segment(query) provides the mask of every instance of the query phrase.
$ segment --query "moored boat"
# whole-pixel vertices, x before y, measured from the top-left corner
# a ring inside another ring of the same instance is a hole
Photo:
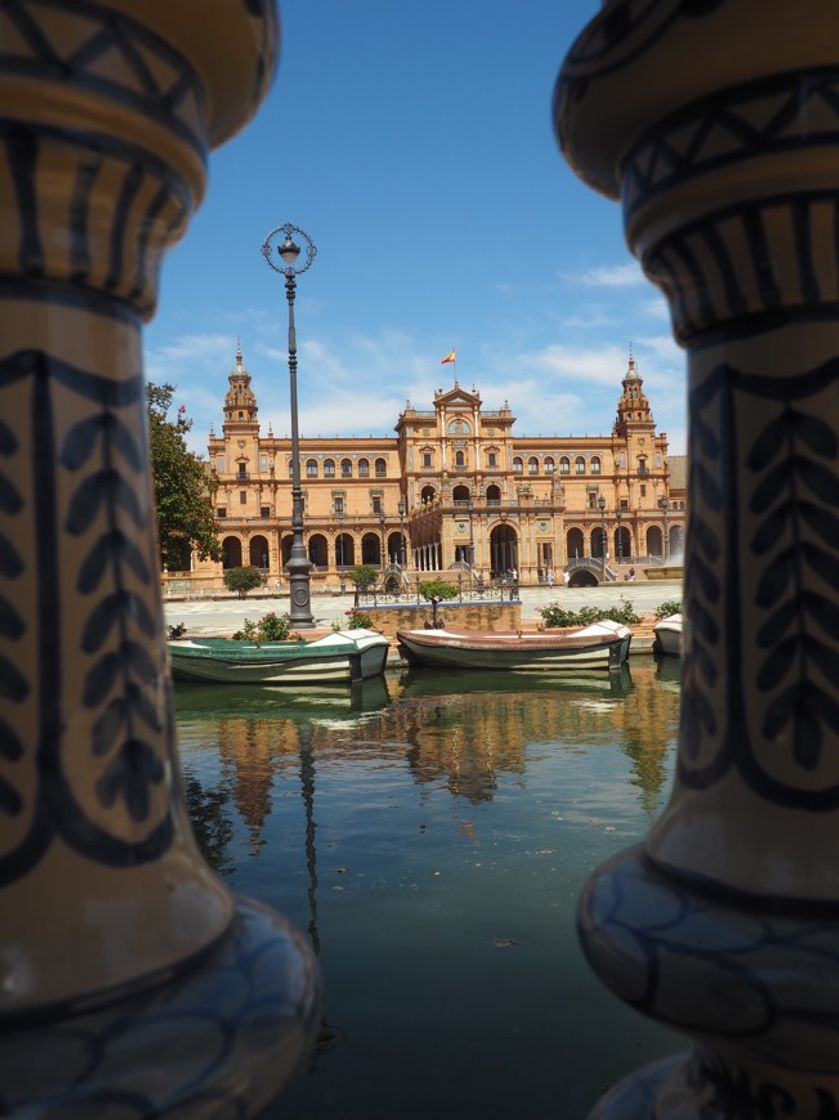
[[[578,629],[557,631],[515,632],[454,631],[439,629],[397,631],[397,637],[404,655],[411,665],[444,668],[495,670],[544,671],[618,670],[627,660],[632,634],[626,626],[608,619]]]
[[[168,642],[173,674],[176,679],[241,684],[306,684],[351,683],[382,675],[389,650],[387,639],[377,632],[361,629],[336,632],[314,641],[294,641],[257,643],[248,640],[216,639],[187,639]]]
[[[660,619],[653,628],[657,650],[662,654],[676,656],[681,656],[682,644],[682,616],[680,612]]]

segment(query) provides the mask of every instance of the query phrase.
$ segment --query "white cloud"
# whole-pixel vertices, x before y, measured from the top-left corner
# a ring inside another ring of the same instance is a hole
[[[627,352],[613,344],[591,347],[570,347],[560,344],[552,344],[540,350],[519,355],[513,361],[513,367],[525,370],[537,370],[544,374],[566,380],[574,380],[617,388],[626,368]]]
[[[589,269],[576,280],[585,287],[611,288],[636,286],[647,283],[639,265],[632,260],[626,263],[598,266]]]
[[[575,329],[587,329],[609,327],[614,327],[616,323],[615,316],[604,309],[603,305],[583,305],[576,313],[561,319],[559,323],[562,328],[570,330]]]
[[[685,361],[685,352],[676,344],[671,335],[657,335],[655,336],[645,336],[635,340],[635,347],[651,352],[660,361],[675,365],[680,368],[684,367]]]
[[[645,301],[642,306],[642,313],[651,318],[663,321],[669,321],[670,317],[669,309],[666,301],[663,295],[659,294],[650,299]]]

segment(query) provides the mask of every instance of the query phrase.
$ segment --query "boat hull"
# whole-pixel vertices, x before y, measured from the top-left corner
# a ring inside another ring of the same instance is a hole
[[[682,652],[682,620],[680,615],[675,615],[661,620],[654,628],[655,639],[658,652],[664,655],[680,657]]]
[[[348,640],[341,643],[327,640],[311,643],[276,643],[258,647],[252,643],[236,642],[173,642],[168,645],[174,679],[232,684],[302,685],[307,684],[348,684],[383,675],[388,653],[388,641],[377,635],[375,640]]]
[[[627,659],[631,642],[631,633],[624,627],[618,627],[610,635],[593,634],[586,640],[586,630],[553,638],[549,635],[486,634],[440,631],[398,631],[397,637],[406,660],[413,666],[439,668],[538,673],[547,672],[618,671]]]

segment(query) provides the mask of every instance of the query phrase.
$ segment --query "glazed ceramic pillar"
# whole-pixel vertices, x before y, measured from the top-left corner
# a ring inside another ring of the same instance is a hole
[[[630,1079],[601,1103],[596,1115],[713,1120],[717,1117],[823,1119],[839,1117],[839,672],[837,412],[839,402],[839,9],[834,0],[625,0],[607,4],[574,45],[559,76],[555,106],[559,139],[572,166],[595,188],[622,199],[628,243],[670,302],[675,336],[688,353],[689,515],[683,600],[687,620],[678,765],[671,800],[645,844],[596,871],[581,902],[580,925],[584,948],[596,972],[627,1002],[696,1040],[688,1055]]]
[[[304,1053],[316,1018],[315,969],[295,933],[270,911],[231,896],[199,858],[180,789],[149,471],[140,326],[154,311],[161,254],[181,234],[204,193],[207,149],[235,132],[254,113],[271,79],[277,47],[276,10],[268,0],[213,0],[211,20],[201,0],[77,0],[7,0],[0,9],[0,582],[0,1108],[4,1115],[252,1115],[281,1087]]]

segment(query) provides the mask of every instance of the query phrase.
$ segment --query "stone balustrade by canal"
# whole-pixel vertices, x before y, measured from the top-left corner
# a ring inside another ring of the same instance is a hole
[[[607,0],[567,55],[555,91],[555,119],[561,146],[574,169],[593,187],[622,202],[627,240],[648,276],[669,299],[675,338],[688,352],[689,488],[683,607],[686,618],[679,758],[671,800],[645,842],[597,869],[581,900],[578,926],[590,964],[621,999],[694,1039],[691,1052],[641,1072],[614,1089],[592,1113],[603,1120],[827,1119],[839,1116],[839,881],[835,854],[839,837],[839,674],[837,388],[839,376],[839,7],[830,0]]]
[[[158,271],[167,248],[182,235],[205,190],[207,153],[248,122],[270,87],[280,40],[274,0],[214,0],[209,20],[204,0],[15,0],[0,5],[0,129],[6,172],[0,179],[0,637],[0,1109],[7,1118],[163,1116],[206,1120],[257,1115],[305,1061],[319,1019],[317,968],[310,947],[288,923],[262,905],[233,895],[205,864],[188,822],[176,748],[151,494],[140,326],[155,312]]]

